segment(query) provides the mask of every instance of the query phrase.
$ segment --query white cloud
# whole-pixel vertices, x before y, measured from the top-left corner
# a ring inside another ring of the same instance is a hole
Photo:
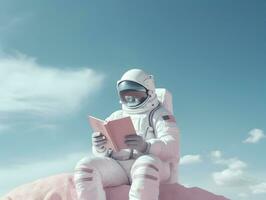
[[[186,155],[182,157],[181,157],[180,161],[180,165],[194,164],[202,162],[201,156],[199,155]]]
[[[70,69],[60,69],[52,67],[43,66],[37,63],[35,59],[19,54],[16,56],[5,56],[4,58],[0,58],[0,113],[24,113],[39,114],[48,116],[67,113],[74,111],[80,108],[82,101],[86,99],[96,90],[101,86],[104,76],[88,68]]]
[[[216,151],[212,151],[211,153],[211,157],[214,159],[218,159],[222,157],[222,155],[221,151],[217,150]]]
[[[212,175],[214,180],[217,185],[226,186],[243,186],[249,183],[247,178],[244,177],[244,172],[242,168],[236,169],[238,168],[231,169],[233,168],[228,168],[218,172],[214,172]]]
[[[86,156],[91,156],[91,152],[86,153],[84,152],[78,152],[80,153],[75,153],[67,155],[59,159],[55,160],[45,161],[33,163],[22,165],[14,166],[10,168],[6,168],[0,167],[0,175],[1,179],[0,184],[0,197],[14,188],[21,185],[35,180],[44,177],[60,173],[71,172],[69,173],[73,172],[75,166],[77,162],[81,159]]]
[[[250,186],[250,190],[251,190],[253,194],[261,194],[265,193],[266,195],[266,182],[264,182],[262,183]]]
[[[261,139],[265,138],[265,133],[264,135],[263,130],[259,129],[252,129],[249,133],[248,139],[247,137],[243,142],[244,143],[256,143],[260,141]]]
[[[246,171],[247,169],[247,164],[239,159],[235,158],[224,159],[221,151],[212,151],[211,154],[212,161],[216,164],[226,166],[223,170],[212,173],[212,177],[215,183],[219,186],[226,186],[230,188],[234,187],[234,191],[237,189],[239,189],[238,195],[237,193],[238,198],[246,199],[250,199],[250,195],[253,195],[251,199],[255,199],[254,195],[266,193],[266,182],[261,181],[259,178],[256,178],[252,176],[247,175]]]
[[[247,167],[246,163],[236,158],[224,159],[222,156],[222,152],[218,150],[214,151],[212,151],[211,154],[212,161],[216,164],[226,165],[228,168],[233,169],[243,169]]]
[[[212,177],[214,181],[217,185],[224,186],[236,186],[236,187],[240,186],[244,186],[250,184],[251,179],[247,177],[245,173],[245,169],[247,168],[247,164],[244,162],[236,158],[224,159],[223,160],[221,151],[212,151],[211,154],[212,159],[215,164],[223,165],[227,167],[226,168],[220,171],[212,173]]]

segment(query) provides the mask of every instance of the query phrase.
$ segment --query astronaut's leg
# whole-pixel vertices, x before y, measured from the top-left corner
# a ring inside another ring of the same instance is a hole
[[[166,181],[169,178],[170,174],[170,169],[169,164],[164,163],[158,158],[154,156],[149,155],[145,155],[138,158],[133,165],[131,169],[132,184],[130,190],[129,195],[129,199],[132,200],[158,200],[159,194],[159,188],[160,182]]]
[[[109,186],[115,186],[123,184],[128,183],[128,178],[124,171],[118,163],[114,160],[110,158],[106,157],[87,157],[78,162],[76,166],[74,176],[74,180],[77,192],[78,200],[106,200],[106,196],[105,194],[104,187]]]

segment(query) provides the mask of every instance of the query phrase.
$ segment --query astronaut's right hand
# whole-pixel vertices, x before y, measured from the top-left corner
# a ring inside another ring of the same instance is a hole
[[[104,145],[107,143],[107,139],[102,133],[98,132],[93,132],[92,135],[92,143],[96,148],[100,149],[104,149],[105,147]]]

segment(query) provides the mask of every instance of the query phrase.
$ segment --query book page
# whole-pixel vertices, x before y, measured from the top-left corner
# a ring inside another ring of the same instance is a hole
[[[115,144],[116,144],[118,150],[124,149],[128,149],[127,145],[124,142],[126,134],[127,135],[136,134],[136,132],[131,119],[130,117],[124,117],[126,118],[122,118],[114,120],[108,121],[105,126],[106,126],[110,135],[110,136]]]
[[[106,122],[102,120],[96,118],[92,116],[89,116],[89,122],[91,127],[94,133],[95,132],[101,132],[105,137],[106,135],[107,141],[106,148],[116,149],[116,147],[113,143],[111,138],[105,126]]]

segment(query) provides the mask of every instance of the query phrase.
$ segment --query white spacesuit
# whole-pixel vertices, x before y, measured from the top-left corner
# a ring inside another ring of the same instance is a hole
[[[113,113],[106,120],[111,120],[120,118],[130,116],[136,131],[137,135],[130,135],[124,139],[129,149],[123,149],[118,152],[114,152],[110,149],[107,149],[105,145],[107,139],[100,133],[93,133],[93,145],[92,149],[95,157],[87,157],[78,162],[75,169],[74,179],[78,197],[78,200],[106,200],[105,193],[103,187],[116,186],[124,184],[131,184],[129,195],[129,200],[158,200],[159,194],[159,184],[164,183],[173,183],[177,181],[177,166],[179,159],[179,132],[174,118],[171,112],[164,107],[159,101],[155,92],[155,84],[152,76],[139,69],[133,69],[126,72],[117,83],[117,88],[123,108]]]

